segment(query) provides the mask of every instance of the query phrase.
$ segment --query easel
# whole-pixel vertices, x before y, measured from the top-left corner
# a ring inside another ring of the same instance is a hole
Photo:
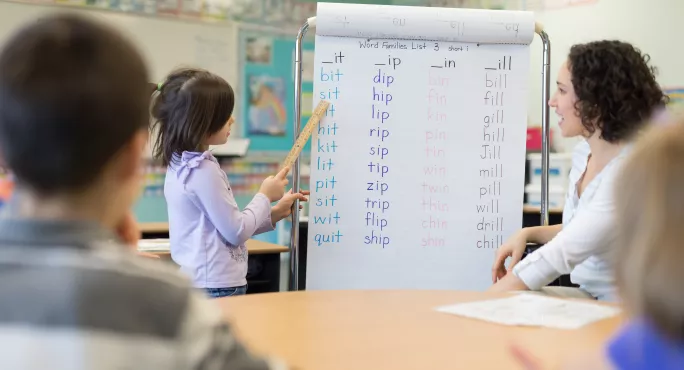
[[[535,23],[535,33],[539,35],[543,43],[542,68],[542,158],[541,205],[540,212],[541,216],[540,225],[548,225],[549,218],[548,201],[549,150],[549,120],[550,112],[547,103],[550,97],[550,60],[551,46],[549,37],[540,23]],[[311,17],[301,27],[296,38],[295,55],[294,128],[294,134],[295,146],[301,130],[301,93],[302,71],[302,42],[309,28],[316,26],[316,17]],[[292,216],[290,258],[290,270],[289,291],[298,291],[299,284],[299,206],[297,201],[293,207]],[[300,160],[298,155],[291,172],[293,179],[292,188],[294,192],[299,192],[300,168]]]

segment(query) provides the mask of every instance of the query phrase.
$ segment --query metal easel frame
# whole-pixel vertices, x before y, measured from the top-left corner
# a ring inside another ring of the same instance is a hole
[[[548,196],[549,154],[550,150],[549,135],[549,122],[550,112],[547,103],[550,97],[550,66],[551,46],[549,37],[541,24],[535,22],[535,33],[539,35],[543,44],[542,67],[542,159],[541,203],[540,212],[541,217],[540,224],[544,226],[549,223]],[[295,69],[294,74],[295,80],[294,103],[294,141],[296,141],[301,131],[301,93],[302,71],[302,43],[305,35],[310,27],[315,27],[316,17],[311,17],[301,27],[296,38],[295,53]],[[297,201],[293,206],[292,217],[290,253],[290,264],[289,291],[298,291],[299,283],[299,206]],[[300,170],[300,160],[298,156],[292,168],[293,183],[292,187],[294,192],[299,192]]]

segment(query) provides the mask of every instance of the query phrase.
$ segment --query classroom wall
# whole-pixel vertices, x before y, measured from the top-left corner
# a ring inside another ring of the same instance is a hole
[[[676,45],[681,42],[677,36],[681,31],[678,25],[684,13],[684,0],[597,0],[592,3],[535,12],[535,19],[543,24],[552,41],[551,78],[554,85],[558,69],[564,60],[571,45],[598,39],[615,38],[633,43],[652,56],[654,64],[660,68],[659,80],[662,85],[668,87],[684,86],[684,71],[677,66],[684,58],[684,51]],[[160,41],[169,36],[172,28],[183,29],[194,29],[191,23],[169,19],[164,20],[112,13],[90,12],[114,21],[117,26],[128,25],[147,32],[137,32],[136,41],[143,48],[147,58],[151,61],[154,78],[158,78],[178,63],[176,58],[184,58],[177,54],[170,57],[163,57],[168,54],[166,50],[156,50],[167,44]],[[532,46],[532,60],[530,76],[530,93],[528,101],[528,126],[536,126],[541,124],[541,42],[536,36]],[[225,28],[222,49],[227,50],[222,64],[227,78],[238,87],[238,92],[245,93],[241,83],[242,78],[238,56],[240,47],[235,24],[220,26]],[[0,43],[18,24],[28,18],[29,13],[34,14],[40,6],[11,3],[0,1]],[[558,135],[557,117],[551,112],[551,126],[555,133],[555,146],[558,151],[569,151],[577,140],[564,140]],[[196,56],[197,50],[189,50],[184,54],[189,63],[198,60],[213,64],[215,60],[205,61],[206,57],[216,59],[216,53]],[[534,10],[538,1],[526,1],[528,7]],[[237,106],[238,116],[242,107]],[[288,146],[292,139],[286,140]],[[276,145],[279,149],[284,145]],[[239,137],[241,132],[235,132]]]
[[[684,62],[684,43],[681,23],[684,17],[684,0],[599,0],[593,4],[570,7],[554,10],[536,12],[536,20],[542,23],[551,40],[552,47],[551,68],[551,79],[554,86],[558,69],[565,59],[572,44],[602,39],[618,39],[632,43],[651,56],[653,64],[659,68],[658,80],[664,87],[684,86],[684,71],[681,67]],[[530,76],[529,125],[541,125],[541,41],[536,36],[532,46],[532,70]],[[577,140],[558,140],[558,150],[570,150]],[[557,128],[557,116],[551,111],[552,128]]]

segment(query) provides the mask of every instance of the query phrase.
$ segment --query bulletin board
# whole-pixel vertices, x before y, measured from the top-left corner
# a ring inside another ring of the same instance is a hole
[[[684,111],[684,87],[669,87],[664,89],[665,94],[669,96],[670,100],[669,104],[669,108],[675,110],[680,111]]]
[[[294,95],[294,36],[250,30],[239,30],[241,105],[241,118],[242,136],[250,139],[250,152],[280,151],[288,151],[293,143]],[[303,44],[303,61],[302,110],[303,122],[307,121],[312,111],[313,69],[314,44],[312,40]]]

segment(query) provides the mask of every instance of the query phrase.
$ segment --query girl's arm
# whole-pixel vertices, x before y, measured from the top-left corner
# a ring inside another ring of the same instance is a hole
[[[271,209],[270,202],[266,195],[258,193],[242,212],[239,208],[225,178],[225,174],[217,164],[211,161],[203,161],[189,176],[185,188],[194,195],[194,200],[196,204],[228,243],[235,246],[241,245],[258,232],[263,232],[269,227],[273,230],[271,219]]]
[[[253,235],[258,235],[267,232],[275,230],[275,226],[277,222],[273,217],[272,207],[269,211],[269,213],[270,217],[268,219],[264,219],[262,223],[258,226]],[[257,196],[259,195],[258,193]]]

